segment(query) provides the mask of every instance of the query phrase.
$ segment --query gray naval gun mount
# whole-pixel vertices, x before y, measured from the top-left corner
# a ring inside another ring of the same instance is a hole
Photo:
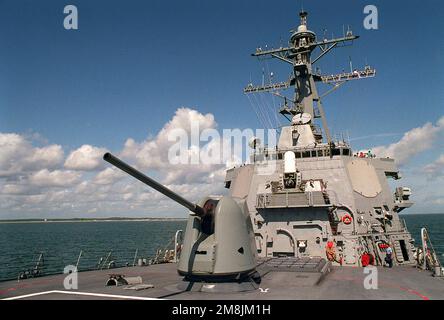
[[[291,123],[282,127],[276,148],[263,147],[257,138],[249,142],[255,153],[248,164],[230,169],[226,172],[225,185],[232,197],[245,199],[253,224],[258,254],[260,258],[281,257],[320,257],[328,259],[333,265],[358,266],[364,253],[377,265],[383,265],[387,246],[392,247],[395,265],[409,265],[416,264],[414,241],[398,213],[413,204],[409,199],[411,192],[408,187],[398,187],[394,195],[390,189],[387,178],[399,180],[401,176],[393,158],[378,158],[370,152],[353,152],[347,141],[333,141],[328,128],[322,102],[323,95],[319,95],[316,85],[320,82],[333,85],[327,94],[348,81],[374,77],[377,72],[367,65],[364,70],[352,70],[335,75],[323,75],[313,71],[313,66],[334,48],[351,44],[357,37],[349,29],[342,38],[317,40],[316,34],[307,28],[307,12],[300,12],[300,26],[292,32],[288,46],[266,50],[259,48],[251,55],[260,59],[273,58],[291,65],[292,71],[289,81],[255,86],[251,83],[244,89],[245,95],[265,91],[281,97],[285,100],[279,112]],[[278,91],[294,88],[294,95],[292,99],[285,97]],[[272,163],[276,169],[268,173],[263,169]],[[319,118],[324,131],[315,123]],[[319,51],[318,55],[313,59],[312,54]]]
[[[253,290],[257,289],[260,282],[260,274],[256,271],[257,257],[253,229],[244,200],[227,196],[208,196],[201,199],[198,204],[192,203],[151,178],[145,175],[111,154],[106,152],[103,159],[168,197],[189,210],[189,216],[185,233],[185,237],[180,252],[180,258],[177,268],[179,275],[184,276],[184,281],[178,283],[178,287],[185,290],[196,282],[201,284],[199,291],[208,292],[236,292]]]

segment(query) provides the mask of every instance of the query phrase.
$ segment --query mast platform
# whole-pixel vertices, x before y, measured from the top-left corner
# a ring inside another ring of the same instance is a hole
[[[333,75],[328,75],[320,76],[321,81],[324,83],[334,83],[353,80],[361,79],[366,78],[370,78],[375,77],[376,73],[376,69],[366,68],[363,70],[356,70],[352,72]]]

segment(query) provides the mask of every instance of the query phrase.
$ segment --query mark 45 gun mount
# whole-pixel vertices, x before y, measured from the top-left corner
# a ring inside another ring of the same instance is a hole
[[[106,152],[103,159],[142,182],[153,188],[189,210],[190,214],[188,220],[178,266],[178,273],[185,277],[185,281],[214,283],[210,291],[218,290],[217,284],[226,283],[230,284],[230,290],[237,291],[243,291],[257,288],[257,284],[260,280],[256,270],[256,250],[253,229],[244,200],[231,197],[205,197],[195,204],[182,197],[156,181],[137,170],[111,154]]]

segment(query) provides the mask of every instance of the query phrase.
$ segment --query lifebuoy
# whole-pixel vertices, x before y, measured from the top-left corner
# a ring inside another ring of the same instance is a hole
[[[352,221],[352,217],[349,215],[347,214],[342,217],[342,222],[347,225],[349,225]]]

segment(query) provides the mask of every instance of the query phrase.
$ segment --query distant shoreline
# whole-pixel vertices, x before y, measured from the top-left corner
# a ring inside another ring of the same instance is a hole
[[[0,220],[0,224],[28,223],[53,223],[74,222],[132,222],[130,221],[139,222],[144,222],[167,221],[186,221],[186,218],[134,218],[114,217],[109,218],[82,218],[60,219],[20,219]]]
[[[185,217],[182,218],[178,217],[174,218],[168,217],[163,218],[161,217],[156,217],[152,218],[148,217],[144,218],[116,217],[110,217],[106,218],[73,218],[59,219],[51,218],[45,219],[41,218],[25,219],[12,219],[0,220],[0,224],[23,223],[50,223],[73,222],[132,222],[130,221],[139,222],[145,222],[172,221],[185,221],[188,219]],[[400,217],[408,215],[444,215],[444,213],[414,213],[402,214],[401,212]]]

